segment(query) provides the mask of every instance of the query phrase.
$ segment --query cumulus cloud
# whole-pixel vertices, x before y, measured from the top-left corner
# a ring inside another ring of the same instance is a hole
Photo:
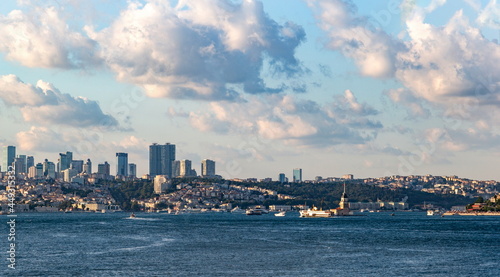
[[[426,16],[438,7],[444,5],[446,1],[438,0],[432,1],[427,7],[421,8],[405,3],[405,22],[408,38],[402,39],[394,38],[372,24],[373,20],[356,14],[356,6],[350,1],[311,1],[311,5],[316,11],[319,26],[325,30],[328,38],[327,47],[341,52],[355,61],[364,75],[379,77],[394,76],[417,96],[432,102],[446,105],[462,101],[475,101],[480,104],[499,104],[500,78],[500,45],[485,39],[480,30],[472,26],[462,11],[458,11],[445,26],[434,26],[425,22]],[[489,15],[479,16],[479,21],[483,18],[494,18]],[[488,14],[494,13],[496,9],[488,9]],[[493,0],[488,6],[495,5]]]
[[[60,13],[58,9],[53,7],[35,7],[29,11],[14,10],[6,15],[0,15],[0,51],[5,52],[7,59],[19,62],[24,66],[33,67],[58,68],[83,68],[93,64],[99,63],[99,61],[95,56],[95,42],[78,32],[71,30]]]
[[[319,26],[325,31],[328,38],[326,45],[329,49],[340,51],[345,55],[353,59],[359,67],[362,74],[374,77],[392,77],[395,71],[396,57],[396,53],[404,47],[402,43],[394,39],[376,26],[370,22],[368,18],[362,17],[356,15],[356,6],[349,1],[336,0],[332,1],[316,1],[312,0],[307,3],[316,11]]]
[[[210,102],[208,111],[202,112],[191,112],[188,118],[192,126],[199,130],[206,132],[255,134],[264,139],[285,141],[286,143],[300,145],[319,145],[323,146],[343,143],[352,144],[362,143],[374,139],[377,130],[382,127],[381,123],[370,118],[378,113],[375,109],[363,103],[359,103],[351,91],[346,91],[343,96],[335,97],[335,102],[321,105],[313,101],[300,99],[290,95],[249,96],[245,102],[226,103],[216,102]]]
[[[35,85],[23,83],[16,75],[5,75],[0,77],[0,97],[7,105],[19,107],[25,121],[30,122],[37,123],[44,126],[48,126],[52,124],[57,124],[78,127],[85,127],[106,125],[111,127],[119,125],[116,119],[109,115],[104,114],[96,101],[81,97],[74,97],[68,94],[62,93],[51,84],[41,80]]]
[[[86,27],[87,34],[100,44],[100,55],[121,81],[131,82],[145,88],[150,97],[190,98],[212,100],[238,99],[238,88],[248,93],[278,93],[282,88],[269,88],[260,76],[265,60],[275,72],[290,76],[303,71],[301,64],[295,57],[295,50],[299,44],[305,40],[305,33],[302,27],[290,22],[280,25],[265,13],[261,2],[250,0],[237,3],[227,0],[222,1],[206,0],[180,0],[174,8],[166,1],[148,1],[143,5],[133,1],[109,27],[96,32],[92,27]]]
[[[500,85],[500,64],[496,61],[500,60],[500,46],[484,38],[479,29],[472,27],[462,11],[458,11],[444,27],[436,27],[424,22],[424,18],[417,13],[407,21],[407,30],[411,39],[407,44],[409,51],[400,53],[398,58],[400,64],[396,75],[403,84],[422,97],[433,102],[440,102],[457,101],[464,98],[478,98],[491,97],[498,98],[498,89]]]

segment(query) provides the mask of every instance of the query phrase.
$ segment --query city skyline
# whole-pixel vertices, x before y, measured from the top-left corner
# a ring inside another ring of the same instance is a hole
[[[500,172],[496,169],[500,156],[499,108],[500,84],[499,6],[496,0],[355,1],[341,0],[153,1],[141,0],[110,3],[106,1],[21,1],[7,0],[0,7],[0,111],[0,146],[17,145],[17,154],[36,157],[36,164],[46,159],[57,163],[58,153],[72,152],[80,161],[109,162],[113,172],[117,167],[116,153],[127,153],[139,177],[150,172],[148,147],[154,142],[163,143],[169,141],[177,145],[177,157],[197,162],[207,158],[217,162],[217,173],[226,178],[277,178],[283,172],[292,180],[291,169],[302,168],[304,181],[320,176],[342,176],[350,173],[359,178],[396,175],[458,175],[473,179],[500,180]]]

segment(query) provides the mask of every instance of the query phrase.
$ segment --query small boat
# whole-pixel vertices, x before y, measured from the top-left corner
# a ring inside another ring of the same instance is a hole
[[[257,209],[249,209],[246,211],[246,215],[261,215],[264,213],[261,210]]]
[[[136,216],[133,212],[130,216],[130,218],[136,218]]]
[[[283,211],[275,214],[274,215],[278,217],[282,217],[286,216],[286,211]]]

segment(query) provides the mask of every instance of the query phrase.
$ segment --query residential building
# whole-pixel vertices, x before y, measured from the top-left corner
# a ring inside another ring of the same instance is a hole
[[[215,176],[215,161],[209,159],[205,159],[202,161],[201,168],[201,175],[204,177],[211,177]]]
[[[157,175],[167,175],[170,179],[173,175],[172,168],[173,162],[175,159],[175,144],[166,143],[165,145],[160,145],[154,142],[150,147],[149,157],[149,161],[150,175],[153,177]]]
[[[78,172],[76,173],[80,173],[84,171],[83,166],[84,168],[84,161],[82,160],[73,160],[71,163],[70,169],[71,168],[72,168],[76,170]]]
[[[87,159],[87,160],[83,167],[83,172],[89,175],[92,174],[92,163],[90,159]]]
[[[180,173],[179,175],[183,177],[191,176],[191,166],[192,164],[190,160],[181,160],[180,163]]]
[[[61,172],[66,169],[70,168],[72,160],[73,160],[73,153],[68,151],[65,153],[60,153],[59,155],[60,157],[58,161],[58,172]]]
[[[97,173],[103,177],[106,178],[110,176],[110,167],[109,162],[108,164],[106,160],[104,163],[105,164],[98,164],[98,171]]]

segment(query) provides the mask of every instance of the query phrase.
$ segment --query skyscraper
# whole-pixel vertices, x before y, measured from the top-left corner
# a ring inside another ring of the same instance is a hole
[[[16,172],[21,173],[27,173],[27,156],[25,155],[18,155],[16,159],[15,157],[16,168]]]
[[[170,179],[173,176],[172,171],[172,163],[175,159],[175,144],[166,143],[165,145],[160,145],[154,142],[150,147],[149,159],[150,159],[149,165],[150,171],[150,175],[153,177],[157,175],[167,175]]]
[[[128,176],[128,154],[126,153],[116,153],[117,161],[117,171],[116,175],[119,176],[124,176],[124,177]]]
[[[191,176],[191,164],[192,164],[190,160],[181,160],[180,163],[180,173],[179,175],[184,177],[189,176]]]
[[[70,168],[75,169],[77,173],[80,173],[84,171],[83,166],[84,168],[84,161],[82,160],[73,160],[71,163],[71,164]]]
[[[98,174],[105,178],[109,177],[110,173],[110,167],[109,162],[108,164],[106,160],[104,163],[105,164],[98,164]]]
[[[92,163],[90,159],[87,159],[86,163],[84,164],[83,171],[84,172],[89,175],[92,174]]]
[[[285,183],[286,181],[286,177],[284,173],[280,173],[279,176],[279,182],[281,183]]]
[[[136,172],[137,172],[136,168],[137,168],[136,164],[132,163],[128,164],[128,176],[134,178],[136,178],[137,174]]]
[[[72,160],[73,155],[73,153],[68,151],[65,153],[60,153],[59,155],[60,157],[58,161],[58,171],[61,172],[66,169],[70,168]]]
[[[16,156],[16,147],[14,146],[4,146],[3,151],[3,159],[2,170],[6,172],[6,171],[10,170],[7,168],[12,165]]]
[[[35,166],[34,159],[34,157],[32,156],[27,156],[27,168],[29,168],[33,166]]]
[[[201,175],[205,177],[211,177],[215,176],[215,161],[207,159],[206,159],[202,161],[201,168]]]
[[[294,168],[296,169],[293,169],[293,182],[302,182],[302,169],[298,168]]]
[[[172,162],[172,176],[171,176],[172,178],[179,177],[180,175],[180,161],[178,160],[176,160]]]

